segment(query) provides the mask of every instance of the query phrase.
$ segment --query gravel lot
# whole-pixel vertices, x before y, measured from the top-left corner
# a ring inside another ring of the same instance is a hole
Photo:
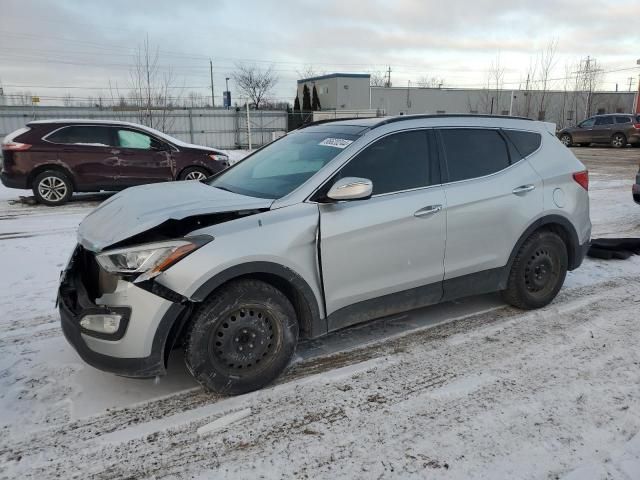
[[[387,318],[301,345],[294,363],[277,385],[240,397],[222,398],[205,392],[187,375],[178,352],[172,357],[169,375],[155,381],[118,378],[86,366],[62,337],[53,305],[58,273],[73,248],[77,224],[105,196],[86,196],[58,209],[12,202],[21,192],[0,187],[0,247],[3,254],[0,286],[0,478],[431,478],[440,479],[495,478],[640,479],[640,280],[640,256],[624,261],[586,260],[581,268],[569,274],[557,300],[544,309],[527,313],[504,305],[495,294],[476,297]],[[640,149],[574,148],[574,152],[590,169],[593,236],[640,236],[640,206],[633,203],[630,191],[640,159]]]

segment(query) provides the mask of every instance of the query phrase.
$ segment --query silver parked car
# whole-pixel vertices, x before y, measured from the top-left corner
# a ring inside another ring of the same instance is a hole
[[[586,169],[554,135],[554,125],[511,117],[425,115],[337,121],[312,125],[293,132],[259,150],[231,168],[205,180],[133,187],[107,200],[80,224],[78,244],[61,278],[58,298],[64,334],[89,364],[124,376],[147,377],[163,374],[172,347],[183,346],[187,366],[197,380],[212,391],[235,394],[260,388],[275,379],[289,363],[299,337],[312,338],[364,321],[473,294],[501,291],[506,302],[527,310],[551,303],[562,285],[567,271],[580,266],[591,237]]]

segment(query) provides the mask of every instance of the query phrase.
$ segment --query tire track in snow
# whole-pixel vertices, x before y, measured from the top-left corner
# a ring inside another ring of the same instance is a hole
[[[524,313],[508,306],[491,312],[475,315],[427,329],[415,331],[362,348],[357,348],[327,357],[319,358],[294,365],[279,383],[290,383],[298,389],[297,383],[305,377],[376,357],[395,356],[402,358],[414,349],[436,342],[434,348],[446,343],[441,340],[469,331],[469,342],[477,342],[496,333],[496,327],[511,328],[520,324],[555,316],[572,317],[579,313],[592,313],[630,301],[639,290],[637,283],[631,283],[624,278],[602,284],[564,291],[550,307],[534,312]],[[57,426],[25,437],[14,445],[0,447],[0,458],[8,462],[22,457],[27,461],[42,454],[52,458],[75,458],[95,450],[96,439],[102,435],[135,425],[162,418],[168,415],[220,401],[220,397],[197,390],[176,395],[130,408],[113,410],[92,418]],[[437,388],[443,383],[454,381],[461,368],[456,373],[448,372],[446,368],[436,374],[421,371],[420,375],[399,379],[391,375],[383,384],[393,387],[390,392],[369,395],[366,403],[357,404],[357,411],[375,410],[407,400],[419,392]],[[310,423],[321,422],[325,415],[345,417],[332,406],[317,417],[311,412],[305,420],[290,420],[287,425],[273,426],[281,434],[286,431],[296,432],[307,428]],[[150,438],[163,438],[180,452],[181,434],[193,444],[193,429],[190,424],[168,432],[151,433]],[[147,438],[111,447],[116,455],[127,455],[123,451],[131,444],[141,451],[150,446]],[[622,303],[613,296],[613,300],[602,301],[602,297],[611,296],[612,291],[604,289],[604,294],[593,296],[597,291],[603,292],[603,287],[632,290]],[[122,466],[110,465],[111,472],[119,471],[122,475]],[[259,415],[263,408],[263,404],[251,407]],[[37,473],[44,476],[51,470],[44,468]],[[144,463],[143,458],[148,452],[136,458],[136,462]],[[344,384],[344,395],[349,396],[348,384]],[[465,362],[463,370],[474,366]],[[62,464],[56,464],[56,468],[65,470]],[[181,463],[179,459],[175,459],[174,466]],[[264,408],[270,403],[267,397]],[[110,477],[107,470],[104,477]],[[531,318],[522,319],[523,315]]]

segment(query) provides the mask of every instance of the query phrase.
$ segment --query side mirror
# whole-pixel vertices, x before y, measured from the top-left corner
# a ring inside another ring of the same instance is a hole
[[[370,198],[372,194],[373,186],[371,180],[363,178],[353,177],[346,177],[336,181],[327,194],[327,197],[336,201],[365,199]]]

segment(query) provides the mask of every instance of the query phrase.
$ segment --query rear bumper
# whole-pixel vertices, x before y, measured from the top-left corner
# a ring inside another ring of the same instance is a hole
[[[588,241],[583,244],[578,246],[578,248],[575,253],[574,258],[570,266],[570,270],[574,270],[580,266],[585,258],[590,247],[590,241]]]
[[[172,346],[169,341],[174,338],[175,328],[181,325],[187,309],[186,305],[171,302],[127,282],[117,288],[115,292],[92,301],[75,266],[76,253],[62,275],[58,295],[58,305],[63,333],[67,340],[85,362],[98,369],[127,377],[148,378],[166,374],[166,359]],[[110,338],[106,335],[84,330],[79,324],[84,315],[96,313],[118,313],[122,315],[124,326]],[[106,296],[110,304],[103,303]]]
[[[9,188],[22,189],[28,189],[29,187],[27,184],[27,177],[22,175],[11,175],[4,171],[0,173],[0,180],[4,186]]]

